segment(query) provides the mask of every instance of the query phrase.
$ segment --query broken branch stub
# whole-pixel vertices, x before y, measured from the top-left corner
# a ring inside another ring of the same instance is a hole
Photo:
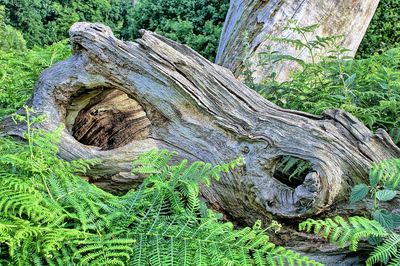
[[[178,159],[202,160],[215,164],[225,162],[243,155],[246,165],[224,176],[209,188],[202,188],[202,193],[209,203],[241,221],[251,223],[258,219],[268,220],[273,215],[280,217],[303,217],[318,213],[346,199],[351,185],[367,178],[369,169],[372,163],[383,159],[400,156],[400,151],[382,129],[374,134],[351,115],[337,110],[328,110],[320,117],[296,111],[283,109],[269,102],[234,78],[230,71],[208,61],[189,48],[147,31],[142,31],[142,37],[134,42],[124,42],[115,38],[109,28],[100,24],[77,23],[72,26],[70,33],[74,55],[44,71],[40,78],[30,104],[37,111],[47,115],[48,119],[42,126],[47,129],[54,129],[61,123],[67,124],[60,142],[60,156],[65,159],[98,158],[103,162],[94,167],[89,174],[92,180],[113,189],[128,189],[136,177],[129,174],[131,162],[137,155],[154,148],[174,150],[178,152]],[[284,155],[308,161],[310,166],[303,180],[290,184],[284,181],[285,176],[276,172],[276,167]],[[2,125],[3,130],[11,135],[21,135],[22,127],[16,127],[6,121]]]

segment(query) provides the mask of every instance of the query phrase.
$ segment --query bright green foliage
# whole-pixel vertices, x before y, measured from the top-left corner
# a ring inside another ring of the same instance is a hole
[[[17,116],[16,120],[27,123],[27,131],[24,136],[28,142],[28,146],[5,138],[0,138],[0,246],[1,258],[16,265],[41,265],[40,262],[46,262],[52,265],[72,265],[74,261],[87,261],[94,262],[102,257],[111,259],[118,258],[123,249],[116,249],[121,243],[109,244],[115,242],[134,243],[133,239],[113,239],[119,236],[120,232],[113,232],[112,236],[103,231],[121,214],[115,207],[122,206],[110,195],[84,181],[73,172],[84,173],[89,164],[83,161],[64,162],[57,157],[57,148],[54,144],[58,138],[60,130],[49,134],[33,129],[32,124],[43,119],[39,117],[30,117],[29,110],[26,117]],[[97,247],[102,250],[101,254],[91,253],[87,249],[96,243]],[[103,204],[107,201],[109,205]]]
[[[367,219],[367,218],[355,216],[351,217],[347,221],[339,216],[337,216],[332,219],[327,217],[325,220],[317,220],[309,219],[299,224],[299,230],[309,232],[313,231],[314,235],[319,235],[333,243],[338,244],[341,248],[349,244],[349,249],[356,252],[359,241],[363,239],[367,239],[369,237],[384,237],[388,235],[384,227],[383,227],[376,221]]]
[[[169,38],[188,45],[213,62],[215,56],[222,27],[229,5],[229,0],[171,0],[167,1],[163,0],[139,0],[134,9],[129,11],[128,20],[128,26],[123,32],[122,36],[126,39],[132,39],[138,37],[138,30],[145,29],[157,32]]]
[[[285,108],[304,111],[320,115],[325,109],[336,108],[348,111],[360,119],[371,129],[383,128],[388,131],[396,143],[400,143],[400,68],[400,49],[390,50],[381,55],[362,60],[350,60],[342,55],[346,50],[335,44],[339,37],[320,37],[308,40],[306,36],[316,28],[311,26],[303,28],[295,26],[289,26],[290,30],[297,32],[304,37],[296,40],[281,38],[274,38],[275,41],[288,43],[299,49],[309,50],[311,64],[300,59],[278,53],[273,51],[262,53],[263,62],[267,67],[283,60],[289,60],[297,62],[300,69],[294,73],[291,80],[281,83],[275,80],[276,73],[270,73],[261,84],[255,84],[247,79],[249,85],[269,100]],[[313,63],[316,59],[320,59],[320,63]]]
[[[22,32],[29,47],[36,45],[40,46],[53,44],[66,38],[70,27],[74,22],[81,21],[102,22],[111,27],[117,35],[125,23],[127,10],[132,7],[132,0],[34,0],[21,0],[17,1],[11,0],[0,0],[0,5],[6,6],[6,23],[14,27]]]
[[[374,54],[380,53],[391,48],[398,47],[400,44],[400,1],[396,0],[381,0],[368,28],[367,32],[363,39],[357,52],[357,57],[362,57],[364,58]]]
[[[371,168],[369,176],[369,185],[365,184],[359,184],[353,187],[351,192],[350,199],[350,203],[354,203],[363,199],[370,193],[375,200],[384,201],[390,201],[397,195],[397,191],[400,187],[400,159],[389,159],[376,164]],[[377,202],[374,202],[374,206],[375,210],[378,207]]]
[[[347,221],[337,215],[334,219],[328,218],[324,220],[317,220],[309,219],[303,222],[299,226],[299,230],[310,232],[313,231],[314,235],[319,235],[333,243],[343,247],[349,244],[349,249],[353,251],[357,251],[358,244],[361,240],[365,240],[368,238],[378,238],[377,246],[367,259],[366,264],[369,265],[375,265],[379,263],[395,266],[400,264],[400,235],[399,235],[384,228],[376,221],[361,217],[350,217]],[[384,239],[381,241],[378,239]]]
[[[370,181],[371,185],[383,184],[385,189],[396,190],[400,190],[400,159],[392,159],[390,160],[386,160],[374,165],[370,172]]]
[[[231,223],[220,222],[217,215],[208,209],[199,199],[199,182],[209,185],[211,178],[218,179],[219,173],[228,171],[241,164],[243,159],[235,160],[228,164],[214,166],[201,162],[190,164],[186,161],[172,166],[174,153],[166,151],[154,151],[141,155],[133,164],[132,172],[148,176],[136,191],[132,190],[123,196],[115,196],[103,191],[80,178],[76,173],[84,173],[92,162],[77,161],[65,162],[57,157],[57,140],[62,128],[49,134],[33,128],[32,124],[42,121],[42,117],[34,116],[31,110],[26,109],[26,116],[15,116],[16,120],[26,124],[27,131],[24,136],[28,143],[23,144],[4,137],[0,138],[0,261],[1,265],[189,265],[321,265],[293,252],[272,244],[259,222],[251,228],[235,229]],[[275,228],[274,223],[269,228]]]
[[[64,42],[57,43],[45,48],[35,48],[31,50],[19,51],[15,50],[11,51],[6,51],[0,50],[0,117],[11,113],[23,105],[23,104],[30,96],[41,71],[46,68],[59,61],[64,59],[70,55],[70,50],[65,40]]]
[[[352,189],[350,196],[350,203],[354,203],[363,199],[368,195],[370,188],[365,184],[359,184],[355,186]]]
[[[395,233],[391,233],[384,241],[380,246],[376,247],[369,257],[366,262],[367,265],[375,265],[379,263],[384,263],[389,265],[392,266],[400,265],[400,235],[399,235]]]
[[[364,199],[365,199],[369,194],[373,201],[373,209],[371,215],[373,219],[377,221],[383,226],[388,229],[393,229],[400,226],[400,215],[395,214],[382,209],[380,209],[379,202],[389,201],[394,199],[397,195],[400,185],[400,159],[392,159],[383,161],[374,165],[370,171],[369,178],[369,184],[358,184],[353,187],[350,196],[350,203],[355,203]]]
[[[299,226],[299,230],[310,232],[312,231],[316,235],[320,235],[332,243],[343,247],[348,244],[351,251],[356,251],[358,242],[362,240],[367,240],[372,245],[376,246],[374,250],[367,259],[367,265],[375,265],[379,263],[390,265],[399,265],[400,261],[400,235],[391,231],[400,227],[400,215],[395,214],[379,208],[378,202],[392,200],[397,194],[399,188],[400,176],[400,159],[392,159],[374,165],[370,172],[369,181],[369,185],[365,184],[360,184],[353,187],[350,198],[350,204],[364,199],[367,195],[371,195],[373,199],[373,209],[371,215],[373,220],[361,217],[350,217],[347,222],[342,217],[338,216],[332,219],[318,220],[309,219],[303,222]]]

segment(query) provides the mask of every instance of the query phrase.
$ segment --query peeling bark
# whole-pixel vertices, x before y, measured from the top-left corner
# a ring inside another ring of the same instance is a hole
[[[259,65],[258,53],[265,51],[267,47],[271,46],[272,50],[287,54],[309,61],[309,53],[305,50],[297,51],[288,45],[274,42],[266,39],[269,35],[282,37],[282,29],[290,18],[298,21],[298,25],[307,26],[314,24],[320,24],[319,29],[313,34],[307,36],[310,41],[317,36],[325,36],[344,35],[341,45],[350,50],[347,56],[354,56],[377,7],[379,0],[329,0],[325,1],[315,0],[291,0],[287,1],[279,0],[262,1],[258,0],[232,0],[223,29],[216,59],[216,63],[231,69],[235,76],[239,77],[243,69],[243,57],[246,41],[243,35],[246,31],[248,36],[249,48],[249,60],[254,67],[253,77],[258,83],[273,70]],[[290,73],[298,67],[294,62],[287,62],[283,64],[276,64],[273,69],[277,74],[277,79],[281,81],[288,80]],[[285,37],[292,38],[298,38],[301,36],[289,31]]]
[[[95,167],[87,174],[91,181],[119,191],[129,188],[131,183],[140,182],[140,177],[129,175],[131,162],[139,154],[155,148],[178,151],[178,159],[200,160],[218,164],[243,156],[246,162],[244,166],[224,175],[209,188],[202,188],[202,194],[212,206],[223,211],[238,221],[249,224],[258,219],[269,221],[274,218],[290,221],[330,211],[333,216],[348,197],[349,190],[354,183],[367,180],[369,168],[373,162],[400,156],[400,151],[383,129],[373,133],[349,113],[328,109],[321,117],[297,111],[283,109],[269,102],[234,78],[230,71],[208,61],[191,49],[148,31],[142,31],[142,37],[134,42],[124,42],[115,38],[109,28],[99,24],[75,23],[70,31],[74,52],[72,57],[51,67],[42,73],[33,96],[29,103],[37,112],[45,114],[48,118],[42,127],[46,129],[54,129],[62,123],[67,125],[61,136],[60,156],[66,160],[98,158],[103,162]],[[311,162],[311,167],[303,182],[295,187],[290,187],[274,177],[276,165],[284,154]],[[9,120],[5,120],[0,127],[3,132],[10,135],[22,136],[23,126],[14,124]],[[119,134],[116,146],[110,137]],[[123,113],[124,119],[116,119],[115,113]],[[94,128],[91,134],[87,134],[87,124]],[[96,111],[104,110],[100,116],[93,115]],[[87,145],[80,142],[82,134]]]

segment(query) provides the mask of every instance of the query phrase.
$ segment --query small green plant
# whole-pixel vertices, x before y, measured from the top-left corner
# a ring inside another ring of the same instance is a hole
[[[26,107],[24,115],[15,115],[15,120],[24,124],[27,129],[24,136],[28,143],[23,143],[0,136],[0,265],[184,265],[322,265],[292,251],[274,245],[267,236],[267,231],[276,229],[277,224],[273,223],[264,229],[259,221],[251,228],[235,229],[232,223],[222,222],[219,215],[211,211],[199,198],[199,182],[209,186],[212,178],[218,180],[220,172],[226,172],[241,165],[242,159],[236,159],[229,163],[213,166],[208,163],[183,161],[178,164],[172,164],[175,153],[164,150],[160,151],[154,150],[140,155],[138,159],[132,163],[132,173],[147,176],[142,185],[136,190],[132,190],[122,196],[115,196],[98,188],[79,177],[80,173],[84,174],[91,164],[99,162],[76,161],[66,162],[57,157],[57,141],[62,128],[50,133],[36,129],[34,125],[45,119]]]
[[[340,36],[316,36],[312,39],[308,38],[310,34],[314,34],[319,27],[319,25],[315,24],[307,26],[299,26],[297,20],[288,20],[286,25],[281,29],[283,30],[282,35],[287,32],[291,32],[300,37],[296,38],[291,38],[268,36],[267,38],[275,42],[289,45],[299,52],[306,50],[308,56],[307,60],[311,61],[311,65],[315,65],[320,59],[320,57],[324,58],[328,54],[339,54],[344,52],[344,48],[338,45],[339,41],[344,37]],[[277,62],[287,60],[296,62],[304,67],[308,67],[306,61],[297,57],[283,54],[273,51],[269,51],[258,54],[262,57],[267,56],[267,62],[271,60]]]
[[[352,189],[350,196],[350,203],[354,203],[362,200],[369,195],[372,198],[373,202],[372,218],[377,221],[383,226],[388,229],[393,229],[400,226],[400,215],[394,214],[380,208],[379,202],[383,202],[392,200],[397,196],[400,185],[400,159],[393,159],[384,161],[373,166],[369,175],[369,183],[367,184],[362,183],[355,185]]]
[[[319,235],[333,243],[343,247],[349,244],[349,250],[356,251],[360,240],[368,240],[370,244],[376,246],[366,261],[368,266],[380,263],[391,265],[399,265],[400,261],[400,235],[392,231],[400,226],[400,215],[389,212],[380,208],[379,202],[389,201],[395,198],[400,185],[400,159],[392,159],[377,164],[373,166],[370,172],[368,184],[359,184],[353,187],[350,197],[350,203],[355,203],[364,199],[369,195],[373,198],[373,207],[371,215],[372,219],[361,217],[350,217],[347,221],[343,218],[339,216],[322,220],[317,220],[309,219],[299,224],[299,230],[309,232],[313,231],[314,235]]]
[[[278,161],[275,168],[273,176],[283,183],[290,186],[295,187],[303,183],[306,175],[310,172],[312,164],[309,162],[296,157],[290,156],[282,156]]]
[[[299,230],[308,232],[312,232],[316,235],[322,236],[323,238],[328,240],[333,244],[339,245],[341,247],[348,245],[351,251],[357,251],[359,241],[368,239],[376,245],[373,251],[366,260],[366,265],[375,265],[378,263],[390,265],[399,265],[400,261],[400,254],[398,251],[400,248],[400,235],[383,227],[379,222],[362,217],[351,217],[346,220],[339,216],[337,216],[332,219],[328,218],[324,220],[317,220],[309,219],[303,222],[299,226]]]

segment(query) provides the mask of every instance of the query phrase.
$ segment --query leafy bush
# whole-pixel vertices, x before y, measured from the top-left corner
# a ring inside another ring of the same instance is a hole
[[[229,0],[171,0],[167,1],[163,0],[139,0],[134,9],[129,10],[128,21],[128,26],[124,31],[122,36],[127,39],[132,39],[138,37],[138,30],[143,28],[148,30],[155,31],[171,39],[188,45],[200,53],[211,61],[213,61],[215,56],[223,24],[229,5]]]
[[[112,28],[117,35],[125,24],[127,10],[132,7],[132,0],[22,0],[18,1],[8,0],[0,0],[0,5],[4,5],[6,10],[6,23],[14,27],[22,32],[27,43],[28,47],[49,45],[62,40],[68,36],[68,31],[71,25],[75,22],[80,21],[103,22]]]
[[[138,0],[134,8],[131,0],[23,0],[19,1],[7,0],[0,0],[0,5],[5,5],[6,15],[6,23],[21,31],[29,47],[49,45],[62,40],[66,38],[70,27],[74,22],[80,21],[101,22],[111,27],[116,35],[127,40],[131,40],[138,37],[139,30],[143,28],[148,30],[155,31],[167,37],[188,45],[212,61],[215,56],[223,23],[229,6],[229,0],[172,0],[168,1],[160,0]]]
[[[310,40],[300,38],[296,39],[274,38],[275,41],[289,43],[299,50],[304,49],[309,51],[309,55],[313,60],[309,63],[297,58],[272,51],[262,53],[263,64],[273,65],[283,60],[290,60],[296,62],[299,66],[299,70],[293,73],[291,80],[280,83],[275,78],[275,73],[271,73],[259,84],[254,84],[249,77],[249,71],[247,71],[247,84],[269,100],[285,108],[305,111],[316,114],[321,114],[325,109],[336,108],[348,111],[360,119],[371,129],[383,128],[388,131],[396,143],[400,143],[400,48],[392,49],[380,55],[373,56],[367,59],[359,60],[353,60],[342,55],[347,50],[335,44],[339,37],[320,37]],[[312,33],[315,29],[315,25],[301,28],[297,26],[290,27],[290,30],[302,33]]]
[[[15,50],[13,49],[22,51],[26,49],[26,43],[21,33],[12,27],[5,24],[5,11],[4,6],[0,6],[0,50],[6,51]]]
[[[27,145],[2,137],[0,143],[0,261],[1,265],[203,265],[320,265],[320,264],[271,243],[260,223],[256,223],[253,228],[234,229],[232,224],[219,221],[218,215],[207,209],[204,203],[199,200],[199,183],[209,184],[212,178],[219,179],[219,173],[228,171],[241,163],[241,158],[228,164],[214,166],[201,162],[190,164],[184,161],[176,165],[170,164],[175,154],[167,151],[152,151],[139,157],[133,164],[132,172],[147,176],[144,182],[136,191],[132,190],[123,196],[114,196],[95,187],[79,177],[76,173],[84,173],[92,162],[77,161],[65,162],[57,157],[57,140],[62,128],[50,134],[33,128],[32,123],[41,122],[43,118],[32,116],[32,111],[27,109],[26,116],[16,116],[15,120],[27,123],[27,131],[23,137],[27,139]],[[273,223],[269,228],[275,228]]]
[[[357,52],[357,57],[364,58],[374,54],[381,53],[391,48],[400,47],[400,1],[396,0],[381,0],[370,24]]]
[[[70,55],[70,50],[66,41],[63,41],[44,48],[40,48],[36,47],[30,50],[20,51],[15,50],[9,51],[0,50],[0,117],[12,113],[18,108],[22,106],[25,101],[29,98],[32,93],[33,88],[42,70],[63,59]]]

